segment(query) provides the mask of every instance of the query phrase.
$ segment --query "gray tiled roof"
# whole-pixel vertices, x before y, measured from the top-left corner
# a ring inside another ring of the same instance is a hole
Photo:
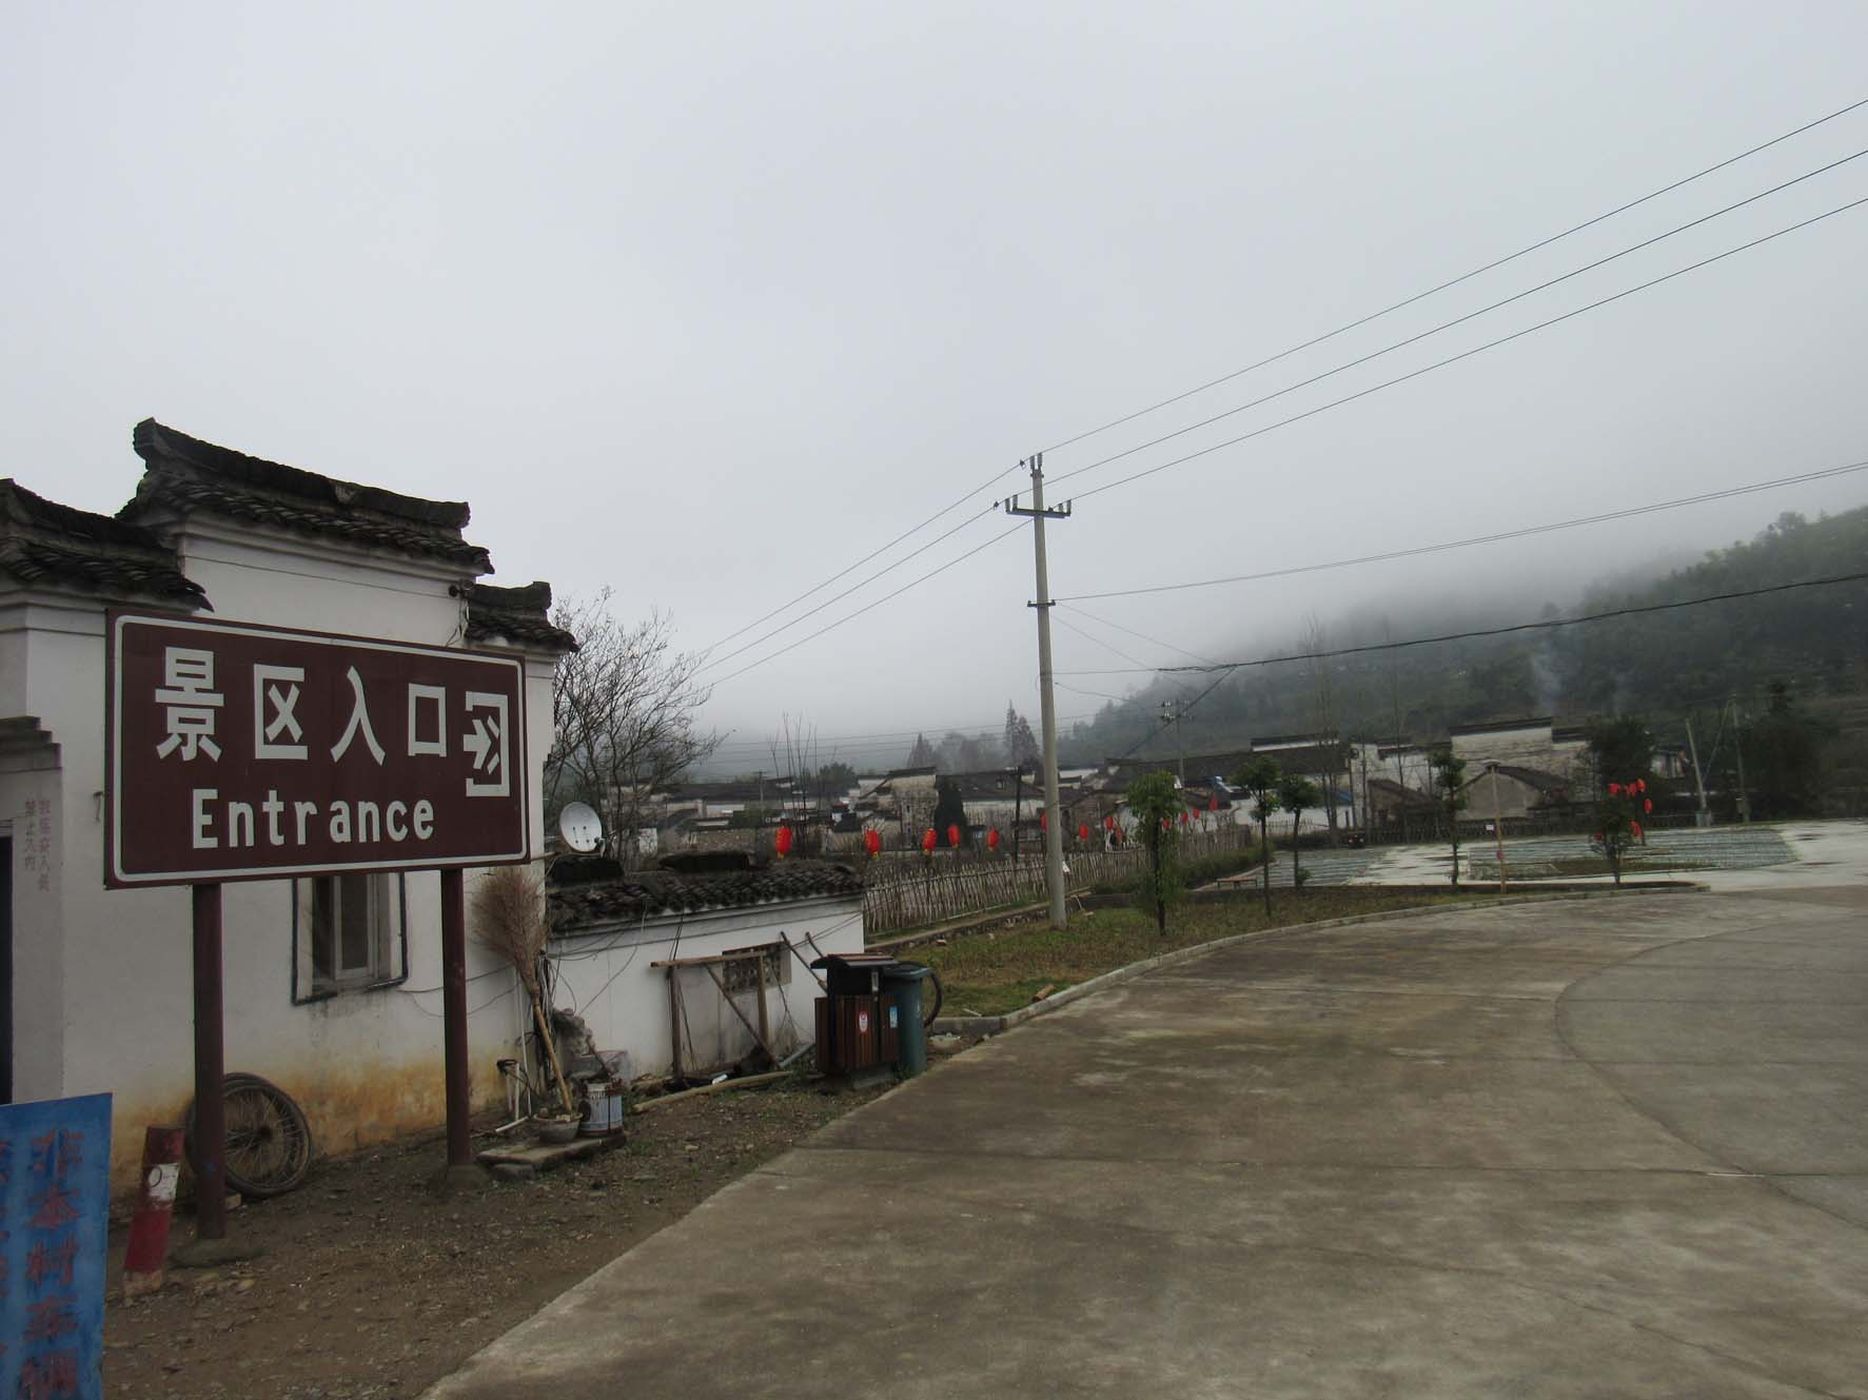
[[[132,445],[147,467],[134,498],[119,513],[119,519],[133,523],[152,522],[199,511],[295,533],[332,536],[370,547],[458,563],[474,573],[492,572],[487,551],[461,538],[470,513],[466,503],[432,501],[336,479],[255,457],[195,439],[149,419],[135,426]]]
[[[27,585],[74,587],[115,598],[152,598],[187,610],[209,607],[205,592],[182,572],[176,554],[150,530],[46,500],[9,479],[0,479],[0,573]]]
[[[579,645],[573,634],[549,621],[552,597],[549,582],[536,581],[527,586],[502,587],[481,583],[471,584],[468,596],[469,610],[466,637],[470,643],[498,639],[547,650],[574,651]]]
[[[779,903],[829,896],[860,898],[864,889],[862,877],[846,865],[824,862],[787,859],[756,869],[690,876],[663,870],[624,873],[610,878],[553,889],[549,898],[552,928],[559,933],[619,920]]]

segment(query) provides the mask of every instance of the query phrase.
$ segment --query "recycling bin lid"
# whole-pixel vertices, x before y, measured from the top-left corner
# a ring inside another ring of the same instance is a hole
[[[925,980],[933,976],[933,970],[925,964],[913,962],[895,961],[890,965],[881,969],[881,976],[886,981],[918,981]]]

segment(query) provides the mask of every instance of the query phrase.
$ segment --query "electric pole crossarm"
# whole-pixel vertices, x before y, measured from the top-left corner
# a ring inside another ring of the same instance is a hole
[[[1053,603],[1049,589],[1045,533],[1045,520],[1069,518],[1071,505],[1046,510],[1043,498],[1042,453],[1027,459],[1031,475],[1032,505],[1028,508],[1019,507],[1015,496],[1004,503],[1007,513],[1032,519],[1037,599],[1031,605],[1037,612],[1045,815],[1044,852],[1050,923],[1054,928],[1063,929],[1067,922],[1063,865],[1063,818],[1060,809],[1050,613]]]

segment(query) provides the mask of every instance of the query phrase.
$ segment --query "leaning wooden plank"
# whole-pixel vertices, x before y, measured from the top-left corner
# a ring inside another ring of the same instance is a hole
[[[644,1113],[681,1099],[735,1089],[757,1087],[793,1077],[790,1071],[774,1071],[744,1077],[729,1079],[636,1102],[631,1110],[635,1113]]]

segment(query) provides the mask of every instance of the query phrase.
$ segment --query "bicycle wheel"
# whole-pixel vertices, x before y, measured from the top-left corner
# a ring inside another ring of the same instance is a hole
[[[303,1110],[283,1090],[257,1075],[236,1072],[224,1078],[225,1153],[224,1174],[227,1187],[251,1198],[270,1198],[290,1191],[302,1183],[309,1169],[313,1145]],[[195,1122],[195,1106],[191,1103],[186,1120],[192,1155]]]

